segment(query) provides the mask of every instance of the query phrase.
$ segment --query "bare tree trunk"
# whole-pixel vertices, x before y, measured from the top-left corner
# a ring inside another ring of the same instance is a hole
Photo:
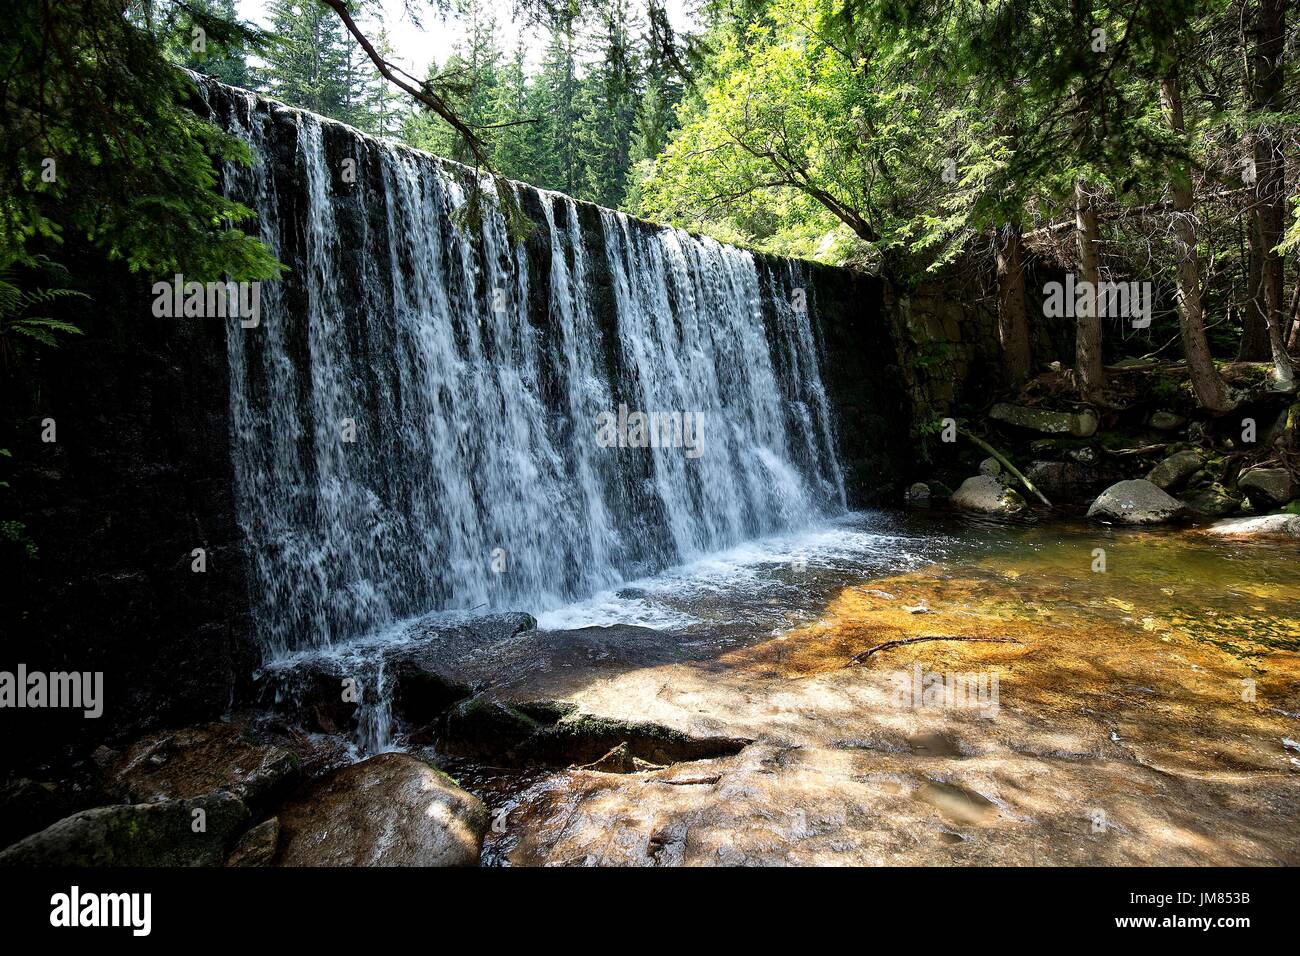
[[[1097,292],[1100,285],[1099,228],[1095,205],[1084,178],[1078,178],[1075,184],[1076,226],[1079,254],[1079,281],[1090,283],[1094,295],[1085,297],[1076,311],[1076,374],[1081,396],[1087,402],[1099,402],[1105,385],[1102,351],[1102,333]]]
[[[1284,160],[1273,128],[1278,120],[1263,118],[1254,125],[1251,137],[1254,178],[1250,220],[1252,307],[1247,309],[1247,335],[1243,337],[1242,356],[1259,359],[1271,356],[1274,363],[1274,379],[1280,387],[1290,388],[1294,382],[1294,374],[1286,351],[1284,319],[1284,259],[1273,250],[1282,239],[1285,210]],[[1285,0],[1259,0],[1256,17],[1248,83],[1249,105],[1254,111],[1278,111],[1284,108]],[[1266,330],[1267,350],[1261,349],[1258,342],[1260,316]]]
[[[999,229],[995,240],[999,291],[999,333],[1006,373],[1012,385],[1018,386],[1028,379],[1032,370],[1032,352],[1025,306],[1025,284],[1023,262],[1023,244],[1020,223],[1012,222]]]
[[[1227,411],[1233,406],[1226,385],[1213,362],[1205,334],[1199,275],[1199,266],[1193,208],[1193,194],[1189,167],[1179,163],[1180,168],[1175,169],[1171,189],[1173,199],[1177,257],[1177,300],[1182,341],[1194,392],[1201,406],[1215,412]],[[1160,83],[1161,101],[1170,127],[1182,139],[1186,138],[1177,63],[1176,59],[1170,66],[1168,74]]]

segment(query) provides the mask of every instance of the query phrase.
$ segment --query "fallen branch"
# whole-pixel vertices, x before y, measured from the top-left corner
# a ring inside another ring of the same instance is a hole
[[[859,664],[864,662],[874,653],[900,646],[931,641],[957,641],[1024,644],[1021,640],[1004,637],[979,637],[944,635],[930,635],[887,641],[869,648],[851,658],[850,664]]]
[[[1164,451],[1169,447],[1167,443],[1162,443],[1132,448],[1112,450],[1110,449],[1102,449],[1108,454],[1114,457],[1125,457],[1158,453]]]
[[[958,429],[959,433],[964,435],[979,447],[993,457],[1030,492],[1045,506],[1052,507],[1051,503],[1041,491],[1028,479],[1002,454],[981,438],[963,429]]]

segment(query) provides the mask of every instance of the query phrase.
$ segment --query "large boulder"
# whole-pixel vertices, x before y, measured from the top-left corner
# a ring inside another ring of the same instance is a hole
[[[219,722],[152,734],[135,742],[108,765],[109,788],[128,803],[146,803],[169,799],[193,799],[221,789],[232,793],[254,808],[265,806],[287,793],[299,779],[300,765],[297,755],[284,748],[256,741],[246,724]]]
[[[988,475],[980,475],[966,479],[953,495],[951,502],[954,506],[963,510],[992,514],[1014,514],[1025,510],[1026,503],[1019,493],[1003,484],[998,478]]]
[[[458,787],[449,777],[423,762],[406,754],[384,753],[340,769],[309,786],[280,808],[280,866],[452,866],[477,864],[489,818],[485,805],[476,797]]]
[[[101,807],[74,814],[0,852],[0,866],[84,867],[89,866],[216,866],[224,860],[227,848],[248,823],[251,815],[243,802],[231,793],[219,792],[196,799]]]
[[[1174,453],[1155,466],[1147,475],[1147,479],[1160,488],[1167,491],[1175,489],[1182,485],[1206,463],[1204,457],[1195,451],[1185,450]]]
[[[1095,413],[1087,409],[1076,411],[1059,411],[1000,403],[989,410],[989,417],[1025,429],[1048,434],[1067,434],[1077,437],[1089,437],[1095,433],[1100,422]]]
[[[1288,514],[1277,514],[1265,516],[1234,518],[1216,522],[1205,530],[1206,534],[1233,539],[1280,538],[1300,539],[1300,515]]]
[[[1089,508],[1087,515],[1094,520],[1130,525],[1148,525],[1164,523],[1178,519],[1187,513],[1186,506],[1145,478],[1118,482],[1104,491]]]
[[[1253,468],[1241,474],[1238,480],[1238,488],[1249,497],[1252,503],[1258,507],[1271,508],[1279,507],[1291,500],[1295,492],[1294,484],[1288,472],[1282,468]]]

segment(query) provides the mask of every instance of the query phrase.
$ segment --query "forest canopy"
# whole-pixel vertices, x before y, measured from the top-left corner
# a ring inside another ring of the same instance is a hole
[[[263,27],[241,21],[232,0],[22,0],[5,39],[2,254],[6,264],[31,266],[73,232],[141,271],[269,278],[278,268],[266,248],[242,230],[249,214],[216,190],[216,164],[249,161],[245,149],[194,114],[186,67],[504,176],[765,251],[887,273],[901,282],[946,268],[995,272],[1008,374],[1017,382],[1032,372],[1023,280],[1025,262],[1039,256],[1074,270],[1084,282],[1140,278],[1175,289],[1179,336],[1202,405],[1222,409],[1230,403],[1213,357],[1269,361],[1278,385],[1290,384],[1300,285],[1287,271],[1300,237],[1296,208],[1295,23],[1286,0],[700,0],[678,31],[660,0],[523,0],[505,9],[486,0],[411,1],[407,10],[429,30],[458,25],[452,53],[415,78],[398,63],[381,3],[346,0],[267,0]],[[1087,314],[1079,320],[1076,368],[1082,395],[1095,400],[1104,384],[1100,322]],[[502,40],[501,17],[512,13],[535,29],[543,47]]]

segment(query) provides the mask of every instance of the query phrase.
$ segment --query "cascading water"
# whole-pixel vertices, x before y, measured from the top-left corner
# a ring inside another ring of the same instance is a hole
[[[475,227],[456,223],[474,181],[470,170],[205,80],[202,85],[216,120],[251,145],[254,165],[227,168],[227,190],[258,213],[262,236],[292,272],[263,286],[261,324],[228,337],[238,512],[253,550],[255,614],[269,658],[297,649],[331,645],[434,610],[546,609],[757,536],[797,528],[844,508],[844,480],[836,459],[801,266],[757,259],[748,252],[519,185],[512,186],[535,227],[525,243],[513,243],[491,202]],[[598,417],[620,409],[700,417],[698,455],[683,447],[602,447]]]

